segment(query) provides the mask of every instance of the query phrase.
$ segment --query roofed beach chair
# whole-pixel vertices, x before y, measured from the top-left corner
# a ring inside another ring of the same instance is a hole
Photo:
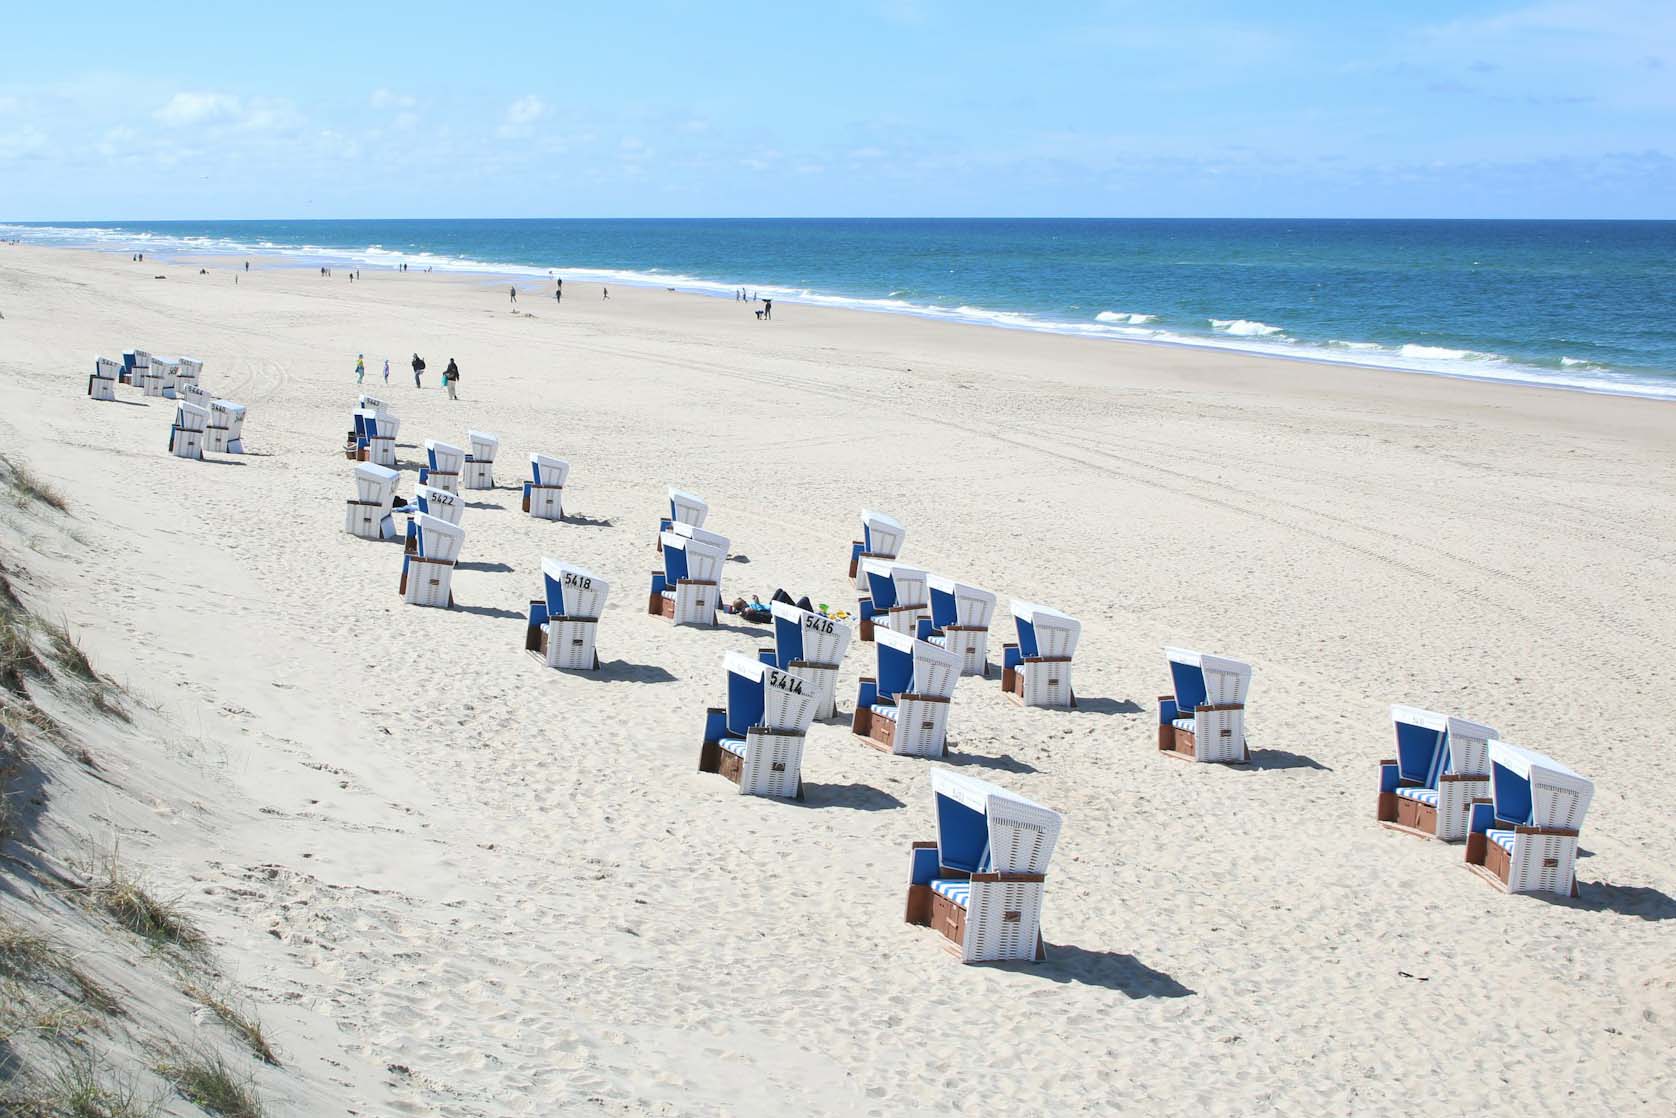
[[[176,383],[179,366],[178,360],[172,358],[153,355],[151,359],[151,374],[157,378],[159,394],[166,398],[173,399],[177,398]]]
[[[1494,728],[1465,719],[1395,704],[1390,709],[1396,737],[1396,759],[1381,761],[1377,819],[1392,829],[1451,842],[1465,840],[1471,802],[1489,794],[1488,741],[1500,736]]]
[[[123,365],[113,360],[101,356],[96,358],[94,370],[88,380],[88,394],[91,399],[102,401],[110,401],[115,399],[115,387],[120,377]]]
[[[734,651],[725,656],[726,707],[708,709],[698,771],[718,773],[737,783],[741,794],[802,798],[801,763],[806,732],[814,716],[815,702],[810,684],[804,678]]]
[[[136,387],[143,387],[144,378],[149,368],[150,358],[149,352],[137,349],[130,351],[124,351],[122,372],[119,378],[124,382]]]
[[[861,512],[862,539],[852,542],[848,576],[855,582],[857,590],[867,590],[860,562],[865,559],[893,560],[898,557],[905,537],[905,528],[891,516],[863,508]]]
[[[1575,865],[1580,828],[1594,790],[1592,782],[1551,758],[1499,740],[1490,740],[1487,748],[1490,771],[1490,798],[1477,800],[1471,805],[1465,863],[1509,893],[1544,892],[1576,897]]]
[[[987,677],[987,637],[997,600],[993,592],[943,576],[930,575],[928,581],[930,616],[919,619],[917,636],[954,653],[961,658],[963,675],[979,675]]]
[[[861,570],[865,585],[860,591],[858,606],[860,638],[864,641],[873,641],[875,628],[880,627],[911,636],[917,634],[919,620],[930,613],[927,571],[881,558],[866,558],[861,561]]]
[[[960,676],[960,658],[945,649],[887,629],[877,630],[877,676],[861,678],[851,731],[877,748],[899,755],[938,757],[944,756],[950,700]]]
[[[209,415],[208,409],[189,402],[179,402],[170,434],[169,449],[177,457],[202,460],[203,456],[205,430]]]
[[[1249,759],[1243,727],[1245,703],[1252,670],[1249,663],[1184,649],[1166,648],[1165,652],[1176,694],[1160,697],[1159,734],[1158,748],[1172,756],[1205,762],[1243,763]]]
[[[244,405],[229,401],[216,399],[209,404],[210,417],[206,430],[207,447],[211,452],[242,454],[242,425],[247,410]]]
[[[664,564],[663,573],[653,572],[647,613],[668,618],[677,624],[714,626],[721,603],[720,579],[729,544],[726,538],[683,523],[677,523],[672,529],[660,533],[660,547]]]
[[[376,540],[394,539],[396,535],[392,513],[395,488],[399,476],[396,471],[370,463],[359,463],[353,468],[358,496],[347,502],[345,528],[347,532],[360,538]]]
[[[363,408],[355,410],[353,417],[355,429],[352,436],[353,444],[349,449],[349,457],[395,469],[397,462],[395,447],[400,420],[388,412],[370,408]]]
[[[786,602],[772,601],[770,605],[775,639],[775,647],[759,649],[759,660],[803,678],[809,684],[814,702],[814,718],[825,719],[835,715],[835,693],[837,672],[851,639],[851,628],[843,622]]]
[[[1080,637],[1081,623],[1056,609],[1015,599],[1010,602],[1018,640],[1003,645],[1002,690],[1024,705],[1036,707],[1076,707],[1072,681],[1072,660]]]
[[[136,368],[135,374],[142,389],[143,395],[147,397],[164,397],[164,369],[160,358],[151,357],[145,366]]]
[[[1063,823],[1060,814],[986,781],[941,769],[931,772],[937,827],[937,841],[912,843],[906,922],[931,927],[945,938],[947,948],[965,963],[1043,960],[1046,951],[1039,930],[1047,867]]]
[[[419,470],[419,481],[457,494],[460,490],[460,476],[466,455],[464,450],[454,445],[427,439],[425,443],[427,464]]]
[[[197,404],[208,409],[213,401],[211,394],[201,386],[196,384],[180,385],[177,395],[177,399]]]
[[[569,465],[567,461],[539,453],[530,453],[532,479],[523,483],[522,509],[534,517],[554,521],[563,520],[563,491],[568,475]]]
[[[406,554],[419,554],[418,517],[422,514],[458,527],[461,523],[464,509],[464,498],[458,494],[424,484],[416,484],[414,500],[401,511],[408,517],[404,537]],[[457,552],[452,558],[459,559]]]
[[[584,568],[550,558],[542,558],[544,598],[531,601],[525,648],[552,668],[591,671],[599,668],[596,646],[597,624],[606,602],[610,584]]]
[[[500,441],[495,435],[473,430],[468,432],[470,451],[465,456],[463,466],[463,488],[475,490],[486,490],[495,488],[492,469]]]
[[[399,591],[404,601],[410,604],[438,607],[452,607],[451,579],[463,539],[463,529],[444,520],[420,512],[414,518],[414,550],[404,553]]]
[[[201,381],[202,360],[186,357],[180,357],[175,360],[175,370],[174,377],[177,396],[185,385],[199,385]]]
[[[670,510],[669,516],[660,518],[658,547],[661,551],[661,533],[671,530],[676,524],[684,524],[699,528],[703,528],[708,512],[708,505],[702,498],[685,491],[670,487],[667,491]]]

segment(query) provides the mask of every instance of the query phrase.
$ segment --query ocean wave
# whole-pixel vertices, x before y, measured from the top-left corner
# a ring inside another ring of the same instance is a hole
[[[1210,332],[1194,333],[1156,327],[1156,315],[1103,310],[1092,321],[1061,321],[1024,312],[1000,310],[965,304],[952,307],[904,300],[899,289],[884,298],[837,295],[801,287],[755,283],[739,279],[723,281],[659,270],[535,265],[481,260],[414,249],[398,252],[376,244],[355,248],[180,236],[114,228],[30,226],[0,223],[0,236],[42,245],[144,252],[160,256],[260,255],[290,259],[300,267],[321,264],[393,269],[405,262],[412,269],[488,277],[526,277],[544,280],[556,274],[575,281],[664,288],[731,299],[742,285],[777,301],[908,316],[1009,329],[1299,359],[1337,366],[1399,370],[1676,400],[1676,379],[1626,372],[1568,356],[1555,365],[1524,364],[1503,355],[1415,343],[1385,346],[1376,343],[1333,340],[1317,343],[1286,336],[1280,327],[1246,319],[1209,319]]]
[[[1283,334],[1282,328],[1251,320],[1237,319],[1230,320],[1218,319],[1209,319],[1212,327],[1230,335],[1245,337],[1267,337]]]

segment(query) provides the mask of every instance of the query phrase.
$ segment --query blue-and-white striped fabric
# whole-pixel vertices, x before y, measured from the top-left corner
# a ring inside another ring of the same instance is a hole
[[[1190,732],[1194,732],[1196,726],[1195,719],[1190,716],[1185,718],[1177,718],[1172,721],[1172,726],[1177,729],[1185,730]]]
[[[1437,807],[1439,800],[1439,793],[1436,789],[1413,787],[1399,787],[1395,793],[1400,797],[1406,798]]]
[[[735,755],[744,758],[746,742],[742,739],[723,737],[718,743],[721,748]]]
[[[971,883],[965,879],[935,879],[930,884],[934,891],[964,908],[968,906],[971,890]]]
[[[1511,830],[1493,829],[1487,832],[1487,838],[1491,841],[1504,848],[1510,855],[1513,851],[1516,832]]]
[[[871,709],[874,713],[882,716],[894,721],[898,719],[898,709],[895,705],[887,704],[874,704]]]

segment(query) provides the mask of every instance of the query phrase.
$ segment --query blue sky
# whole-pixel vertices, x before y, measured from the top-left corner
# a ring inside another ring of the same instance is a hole
[[[8,15],[6,65],[0,77],[0,219],[460,216],[711,216],[920,215],[1676,217],[1676,0],[1316,2],[1231,2],[1011,4],[933,0],[772,5],[716,2],[379,5],[90,2],[16,5]]]

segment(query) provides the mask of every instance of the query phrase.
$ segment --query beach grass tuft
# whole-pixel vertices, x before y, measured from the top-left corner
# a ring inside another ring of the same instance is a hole
[[[51,1109],[41,1112],[71,1118],[151,1118],[162,1113],[161,1099],[143,1100],[137,1083],[108,1074],[102,1074],[96,1056],[89,1051],[72,1049],[64,1055],[46,1087],[46,1101]]]
[[[6,480],[11,490],[15,501],[21,509],[34,502],[41,503],[56,511],[67,512],[67,503],[61,494],[27,467],[19,464],[0,454],[0,464],[4,465],[7,476]]]
[[[243,1041],[255,1056],[270,1066],[281,1066],[280,1062],[267,1040],[259,1018],[252,1012],[241,1010],[227,995],[197,984],[189,984],[182,989],[186,995],[207,1008]]]
[[[205,936],[184,914],[173,901],[160,899],[147,890],[142,881],[128,873],[114,853],[99,859],[89,893],[98,906],[125,928],[159,948],[171,946],[194,952],[205,945]]]
[[[191,1050],[176,1047],[154,1069],[175,1087],[181,1096],[209,1113],[227,1118],[263,1118],[265,1109],[256,1093],[253,1077],[236,1075],[219,1054],[202,1048]]]

